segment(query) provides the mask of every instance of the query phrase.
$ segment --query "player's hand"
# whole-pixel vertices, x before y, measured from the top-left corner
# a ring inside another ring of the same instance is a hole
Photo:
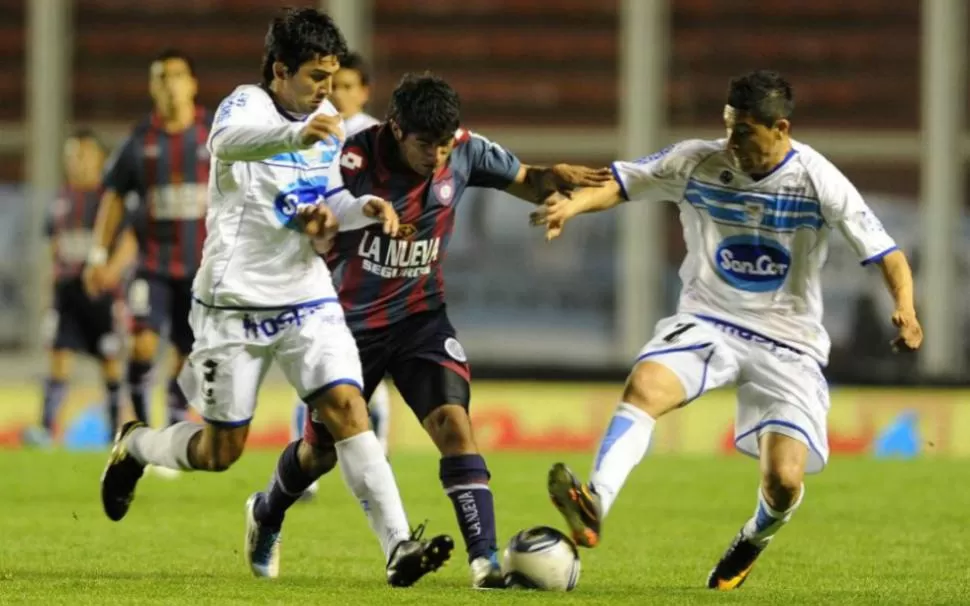
[[[566,164],[556,164],[550,170],[553,180],[554,190],[559,191],[566,191],[580,187],[600,187],[612,179],[612,172],[609,167],[597,168]]]
[[[325,204],[305,204],[297,207],[296,214],[303,225],[303,231],[310,237],[314,250],[321,255],[328,252],[333,245],[339,229],[339,224],[332,210]]]
[[[87,296],[91,299],[97,299],[101,297],[107,289],[105,286],[105,265],[100,265],[94,266],[90,265],[86,265],[82,271],[81,279],[83,288]]]
[[[300,142],[305,146],[310,146],[331,136],[343,141],[344,135],[340,125],[341,121],[340,116],[333,116],[320,114],[316,114],[307,120],[300,134]]]
[[[362,210],[363,214],[368,217],[377,219],[383,223],[383,230],[384,234],[394,237],[399,233],[399,218],[391,203],[385,200],[379,199],[370,199],[364,206]]]
[[[891,342],[892,348],[895,353],[916,351],[921,345],[923,338],[923,332],[914,309],[898,309],[893,313],[892,320],[893,324],[899,329],[899,335]]]
[[[546,226],[546,240],[550,241],[560,236],[565,224],[576,214],[570,198],[566,194],[554,193],[546,198],[541,206],[530,214],[530,223],[534,226]]]

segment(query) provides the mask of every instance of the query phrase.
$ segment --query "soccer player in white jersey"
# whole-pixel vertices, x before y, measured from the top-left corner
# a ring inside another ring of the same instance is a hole
[[[677,315],[659,322],[654,336],[640,352],[595,459],[589,482],[583,485],[563,463],[553,465],[548,478],[549,493],[581,546],[592,547],[600,542],[601,526],[629,474],[646,453],[657,418],[720,386],[737,385],[736,448],[760,460],[761,478],[755,511],[707,578],[708,588],[734,590],[745,581],[756,559],[804,500],[803,475],[821,471],[828,458],[826,422],[830,396],[821,368],[826,364],[830,343],[822,322],[821,272],[830,233],[837,230],[848,240],[864,265],[879,264],[896,306],[891,319],[900,331],[892,346],[899,351],[918,349],[923,337],[914,308],[912,277],[908,263],[850,181],[817,151],[790,138],[793,103],[791,86],[775,72],[756,71],[732,80],[724,113],[727,139],[684,141],[638,161],[613,163],[614,182],[602,188],[580,190],[569,199],[551,200],[531,217],[534,223],[546,225],[548,240],[560,235],[566,222],[581,213],[603,211],[628,200],[638,203],[674,202],[678,204],[688,252],[679,273],[683,284]]]
[[[326,265],[319,255],[335,235],[338,219],[347,227],[379,220],[388,234],[397,233],[397,217],[389,203],[369,195],[356,200],[344,189],[339,168],[341,120],[327,98],[347,44],[330,18],[312,9],[290,10],[272,21],[266,39],[262,84],[239,86],[220,106],[208,144],[212,156],[206,238],[202,263],[194,282],[190,322],[196,340],[179,381],[190,401],[202,413],[204,424],[183,421],[157,431],[136,420],[121,427],[102,480],[102,502],[109,519],[120,520],[126,513],[146,464],[186,470],[223,471],[231,466],[243,452],[260,384],[275,359],[293,387],[338,440],[335,454],[348,487],[362,505],[385,553],[388,583],[405,587],[444,564],[454,544],[447,535],[423,540],[411,533],[391,468],[375,435],[369,430],[357,347],[346,323]],[[279,534],[261,532],[248,502],[246,557],[255,575],[276,577],[279,569]],[[304,442],[301,449],[291,449],[291,473],[308,474],[319,459]],[[284,487],[295,479],[278,478]]]
[[[379,124],[378,120],[364,111],[370,92],[370,75],[369,68],[360,53],[351,52],[341,59],[340,68],[334,76],[332,102],[343,118],[346,137],[348,138],[367,128]],[[390,424],[390,393],[386,383],[382,382],[376,388],[368,403],[368,412],[372,427],[387,455]],[[295,406],[291,431],[291,442],[302,438],[305,422],[306,406],[302,401],[298,401]],[[318,490],[318,482],[314,481],[302,495],[311,498]]]

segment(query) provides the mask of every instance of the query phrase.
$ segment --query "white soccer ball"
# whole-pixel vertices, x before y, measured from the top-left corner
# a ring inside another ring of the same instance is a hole
[[[580,560],[577,548],[570,538],[555,528],[540,526],[521,531],[510,540],[503,557],[502,570],[507,586],[511,588],[521,588],[551,591],[570,591],[577,585],[580,572]]]

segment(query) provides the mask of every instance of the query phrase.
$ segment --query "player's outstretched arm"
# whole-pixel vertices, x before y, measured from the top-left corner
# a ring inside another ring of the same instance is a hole
[[[270,126],[254,124],[227,124],[214,131],[209,143],[209,148],[212,155],[223,162],[238,162],[263,160],[282,153],[306,149],[318,142],[331,137],[342,140],[343,134],[340,117],[321,114],[316,114],[304,123],[295,123],[278,126]]]
[[[564,164],[559,164],[549,167],[544,167],[521,164],[514,180],[506,189],[507,192],[521,199],[534,204],[543,204],[548,197],[556,192],[565,193],[581,187],[597,187],[608,183],[612,178],[610,168],[592,168],[583,166]]]
[[[580,214],[605,211],[616,206],[625,200],[619,183],[612,179],[602,186],[584,188],[566,195],[554,193],[545,200],[540,208],[530,214],[530,223],[535,226],[546,226],[546,240],[553,240],[562,233],[565,223]]]
[[[882,257],[878,263],[881,269],[889,291],[895,301],[895,310],[892,317],[892,322],[899,329],[899,334],[892,342],[893,351],[914,351],[920,347],[923,339],[923,333],[915,311],[913,280],[911,269],[906,257],[902,251],[896,250]]]

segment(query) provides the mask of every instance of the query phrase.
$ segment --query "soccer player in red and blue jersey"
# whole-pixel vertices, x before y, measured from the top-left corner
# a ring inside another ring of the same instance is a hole
[[[210,160],[206,145],[212,119],[211,114],[195,102],[198,85],[191,58],[176,50],[167,50],[157,56],[150,66],[150,91],[154,104],[154,112],[137,125],[110,165],[104,179],[105,192],[99,212],[95,246],[91,254],[87,279],[89,289],[96,292],[101,286],[101,267],[107,257],[105,249],[122,224],[135,226],[140,252],[138,271],[128,290],[129,307],[135,323],[127,377],[136,419],[147,423],[150,415],[148,375],[155,357],[161,332],[166,328],[176,354],[169,374],[168,393],[169,424],[184,419],[189,407],[175,380],[194,339],[188,324],[192,281],[200,262],[205,234],[206,191],[209,177]]]
[[[546,168],[524,165],[512,152],[460,127],[459,95],[444,81],[431,75],[405,75],[393,93],[387,120],[346,140],[341,161],[344,184],[353,195],[372,194],[392,202],[401,222],[398,236],[387,236],[378,224],[338,234],[328,257],[348,323],[356,338],[364,371],[364,396],[368,398],[387,372],[440,451],[440,480],[452,503],[466,545],[474,587],[504,587],[498,563],[493,499],[489,487],[490,472],[475,443],[468,411],[470,396],[468,360],[446,312],[442,264],[454,225],[456,209],[467,187],[484,187],[504,190],[536,204],[555,191],[588,184],[597,185],[609,179],[610,171],[563,165]],[[268,527],[281,526],[285,511],[315,478],[300,469],[278,469],[267,495],[262,524]],[[308,419],[303,437],[320,463],[308,468],[328,470],[334,466],[333,440],[324,427]],[[278,478],[287,477],[285,488]]]
[[[124,272],[133,264],[137,250],[132,232],[126,229],[112,245],[112,263],[105,265],[103,273],[105,292],[96,298],[89,297],[82,286],[81,275],[89,249],[101,192],[100,181],[105,159],[105,148],[91,129],[78,129],[64,143],[66,185],[49,211],[46,228],[49,239],[54,271],[53,304],[45,324],[45,333],[50,349],[49,375],[44,383],[41,426],[24,432],[24,443],[36,446],[48,445],[51,441],[57,414],[66,395],[74,354],[79,351],[99,359],[105,390],[105,404],[110,432],[116,430],[119,414],[119,395],[122,370],[122,336],[119,332],[117,311],[118,293]]]

